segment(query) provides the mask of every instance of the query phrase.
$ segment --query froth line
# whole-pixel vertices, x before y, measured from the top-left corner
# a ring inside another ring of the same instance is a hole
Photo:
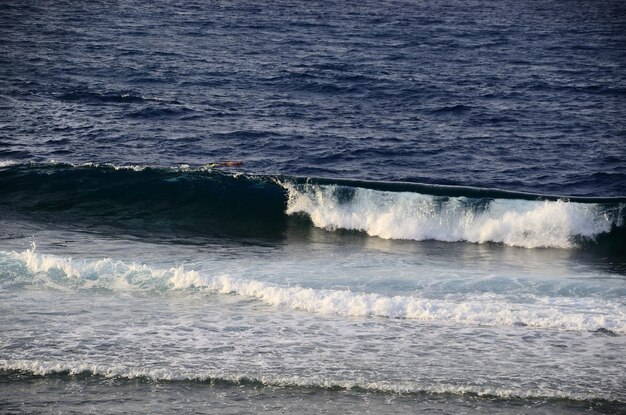
[[[610,396],[601,396],[579,393],[571,393],[548,387],[541,390],[525,390],[517,388],[476,386],[471,384],[461,385],[439,383],[429,383],[410,380],[399,381],[395,380],[385,380],[369,381],[361,379],[333,379],[326,377],[305,377],[290,375],[239,374],[218,370],[195,370],[183,371],[167,367],[152,369],[121,365],[112,366],[82,362],[61,362],[37,360],[0,360],[0,374],[6,375],[25,374],[40,377],[60,376],[77,377],[85,376],[127,380],[143,380],[153,382],[201,382],[214,385],[239,386],[243,385],[332,390],[349,390],[380,393],[407,394],[432,394],[437,395],[450,394],[502,399],[566,399],[574,401],[605,401],[611,403],[620,403]]]
[[[73,290],[80,289],[103,288],[121,292],[134,291],[200,290],[212,293],[243,296],[257,299],[271,306],[288,308],[318,314],[357,317],[379,317],[430,321],[467,326],[526,326],[540,328],[576,331],[591,331],[604,330],[608,332],[626,334],[626,310],[622,303],[587,297],[574,298],[564,297],[544,297],[530,296],[521,303],[517,297],[514,301],[505,296],[488,293],[437,298],[427,298],[417,294],[389,296],[375,293],[358,293],[347,290],[317,289],[297,286],[281,286],[261,281],[244,279],[225,274],[211,276],[196,270],[188,270],[181,266],[168,269],[153,268],[147,265],[134,263],[130,264],[111,259],[89,260],[77,260],[51,255],[40,254],[31,249],[23,252],[3,254],[25,265],[31,281],[56,288]]]

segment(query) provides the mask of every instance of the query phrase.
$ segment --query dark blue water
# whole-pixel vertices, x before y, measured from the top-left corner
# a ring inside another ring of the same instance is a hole
[[[246,172],[273,173],[466,185],[569,195],[617,196],[626,194],[626,5],[620,1],[574,2],[405,2],[184,2],[46,2],[12,1],[0,6],[0,121],[2,125],[1,159],[160,165],[201,164],[230,159],[244,160]]]
[[[0,413],[211,413],[623,413],[626,399],[626,23],[625,1],[299,1],[279,2],[201,1],[0,1]],[[218,165],[227,160],[243,162],[234,166]]]

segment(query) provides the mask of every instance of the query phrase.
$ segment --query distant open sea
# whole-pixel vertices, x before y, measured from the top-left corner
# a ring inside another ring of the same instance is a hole
[[[174,413],[361,414],[562,414],[626,414],[626,1],[383,1],[40,1],[0,1],[0,414]]]

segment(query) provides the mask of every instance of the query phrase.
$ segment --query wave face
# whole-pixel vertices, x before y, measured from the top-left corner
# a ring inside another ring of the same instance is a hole
[[[582,331],[608,330],[614,333],[626,334],[626,308],[618,301],[592,297],[558,297],[526,295],[522,303],[519,294],[514,297],[490,293],[478,294],[448,295],[442,298],[427,297],[416,293],[412,295],[383,295],[375,293],[359,293],[348,290],[326,289],[316,289],[299,286],[287,286],[243,278],[227,273],[212,273],[187,269],[182,266],[167,268],[155,268],[144,264],[130,263],[112,259],[83,260],[36,253],[34,249],[21,252],[1,253],[0,260],[14,261],[8,268],[19,269],[25,267],[22,271],[14,271],[15,278],[3,282],[4,287],[19,284],[37,285],[62,290],[75,290],[104,289],[119,292],[155,292],[200,290],[215,294],[240,296],[255,299],[274,307],[284,307],[309,313],[351,317],[376,317],[436,322],[443,324],[502,327],[525,326],[559,330]]]
[[[131,232],[155,232],[163,234],[184,232],[205,235],[221,235],[270,236],[284,229],[286,203],[283,189],[275,184],[238,175],[228,175],[214,171],[199,169],[191,171],[185,167],[165,169],[136,166],[124,167],[93,165],[74,166],[65,164],[53,164],[33,165],[26,164],[10,166],[0,170],[0,205],[3,209],[48,220],[84,223],[92,225],[122,228]]]
[[[479,243],[491,242],[526,248],[574,248],[586,244],[597,245],[620,251],[625,249],[624,219],[626,202],[623,198],[568,198],[484,189],[397,183],[386,183],[231,174],[206,168],[156,168],[135,166],[125,167],[95,165],[37,164],[7,164],[0,166],[0,209],[45,220],[124,229],[131,233],[190,234],[224,236],[280,237],[289,229],[306,227],[309,223],[327,230],[343,229],[361,231],[373,236],[389,239],[456,241]],[[302,213],[311,221],[301,221]]]

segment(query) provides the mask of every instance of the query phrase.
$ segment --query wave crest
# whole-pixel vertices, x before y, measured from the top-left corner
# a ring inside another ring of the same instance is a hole
[[[369,235],[389,239],[464,241],[479,243],[494,242],[526,248],[552,247],[557,248],[574,248],[580,240],[592,240],[598,235],[609,232],[615,227],[623,225],[623,219],[620,214],[621,206],[611,210],[600,204],[570,202],[562,200],[550,201],[541,201],[506,199],[473,199],[465,197],[434,196],[417,193],[380,191],[361,188],[350,188],[334,185],[297,185],[287,182],[283,184],[288,191],[287,214],[304,213],[308,215],[315,226],[329,230],[344,229],[363,231]]]

